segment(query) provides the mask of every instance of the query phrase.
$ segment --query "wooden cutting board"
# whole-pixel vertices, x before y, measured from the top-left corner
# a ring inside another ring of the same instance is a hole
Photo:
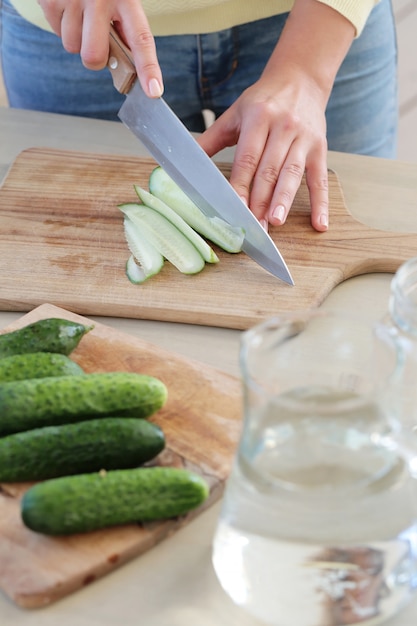
[[[168,400],[165,406],[151,419],[160,425],[166,435],[166,449],[158,458],[159,463],[189,468],[203,475],[210,485],[210,496],[201,508],[181,518],[141,525],[134,524],[61,538],[43,536],[25,528],[20,517],[20,498],[29,484],[0,484],[0,588],[17,604],[26,608],[34,608],[48,604],[94,581],[129,560],[148,550],[158,542],[188,523],[220,497],[229,471],[240,432],[241,418],[241,397],[240,382],[235,378],[201,363],[173,354],[145,341],[96,323],[94,328],[82,340],[72,356],[87,372],[100,371],[120,371],[141,372],[157,376],[168,386]],[[8,331],[45,317],[61,317],[86,323],[92,321],[46,303],[19,319]]]
[[[137,200],[132,184],[147,187],[148,177],[155,164],[154,160],[41,149],[30,149],[20,154],[12,166],[0,190],[0,309],[26,311],[47,301],[85,315],[102,315],[192,323],[243,329],[282,311],[319,306],[335,286],[349,277],[370,272],[395,272],[400,264],[417,253],[417,234],[387,232],[369,228],[354,219],[345,205],[342,189],[335,173],[329,172],[331,227],[327,233],[317,233],[311,229],[308,191],[304,182],[299,190],[286,225],[270,230],[296,282],[292,287],[273,277],[244,254],[232,255],[217,250],[221,262],[207,267],[200,274],[192,277],[182,275],[168,263],[159,275],[139,286],[131,285],[125,275],[125,264],[128,254],[123,234],[122,215],[116,204]],[[221,165],[222,170],[227,176],[231,165]]]

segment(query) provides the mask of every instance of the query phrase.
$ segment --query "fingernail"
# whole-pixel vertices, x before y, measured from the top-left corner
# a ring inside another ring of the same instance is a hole
[[[263,229],[267,232],[268,232],[268,221],[265,219],[260,219],[260,223]]]
[[[247,201],[245,197],[244,196],[240,196],[241,201],[247,206]]]
[[[149,81],[148,86],[149,92],[151,96],[157,98],[162,96],[163,91],[161,86],[159,82],[156,78],[153,78]]]
[[[273,210],[272,215],[274,218],[278,220],[281,224],[284,222],[285,218],[285,210],[284,206],[280,205]]]
[[[320,217],[319,222],[321,226],[328,227],[328,217],[326,214],[322,214]]]

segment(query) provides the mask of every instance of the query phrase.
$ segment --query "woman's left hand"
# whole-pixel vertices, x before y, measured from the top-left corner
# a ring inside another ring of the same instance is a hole
[[[324,111],[325,103],[308,77],[298,74],[292,70],[281,72],[279,79],[272,82],[263,77],[243,93],[240,97],[199,139],[200,146],[211,156],[228,146],[236,146],[230,181],[232,185],[266,229],[268,224],[279,225],[284,224],[305,171],[310,197],[312,226],[320,232],[328,228],[328,185],[326,127]]]
[[[328,197],[327,149],[325,111],[337,72],[355,36],[355,30],[351,22],[330,6],[314,0],[296,0],[276,46],[260,79],[243,93],[238,99],[199,139],[200,145],[211,156],[228,146],[237,145],[230,181],[237,192],[244,200],[266,229],[269,224],[284,224],[305,172],[310,198],[312,226],[318,231],[326,231],[329,222]]]

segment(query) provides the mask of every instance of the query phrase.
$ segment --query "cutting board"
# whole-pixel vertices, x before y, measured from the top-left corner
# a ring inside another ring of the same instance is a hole
[[[204,476],[210,486],[210,496],[200,508],[180,518],[140,525],[133,524],[60,538],[43,536],[24,527],[20,517],[20,499],[29,484],[0,484],[0,588],[18,605],[27,608],[44,606],[92,582],[129,560],[141,554],[189,522],[221,496],[227,478],[240,432],[241,418],[241,393],[239,380],[211,367],[164,350],[146,341],[96,323],[94,329],[83,338],[72,356],[87,372],[116,371],[142,372],[159,377],[168,387],[168,400],[165,406],[151,418],[164,430],[167,448],[159,455],[157,463],[188,468]],[[19,319],[8,331],[45,317],[60,317],[92,324],[90,320],[46,303]]]
[[[369,272],[394,272],[402,262],[417,254],[417,234],[380,231],[361,224],[349,213],[337,175],[329,171],[329,186],[331,227],[327,233],[318,233],[311,228],[308,190],[303,180],[285,227],[271,228],[271,234],[286,261],[295,281],[295,286],[291,287],[269,274],[243,253],[233,255],[217,250],[220,261],[217,265],[209,265],[197,276],[183,276],[167,262],[160,274],[141,285],[132,285],[124,274],[128,252],[123,233],[123,217],[116,204],[137,200],[133,185],[147,186],[149,174],[156,164],[152,159],[103,155],[35,148],[22,152],[12,166],[0,190],[0,309],[26,311],[47,301],[84,315],[115,316],[192,323],[243,329],[282,311],[319,306],[335,286],[347,278]],[[219,164],[226,177],[230,171],[230,165]]]

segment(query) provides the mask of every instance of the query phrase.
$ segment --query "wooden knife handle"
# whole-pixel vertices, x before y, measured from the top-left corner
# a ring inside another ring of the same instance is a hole
[[[111,25],[110,32],[110,44],[109,57],[107,66],[111,73],[115,88],[122,94],[127,94],[130,90],[137,76],[130,49],[124,44],[113,25]]]

